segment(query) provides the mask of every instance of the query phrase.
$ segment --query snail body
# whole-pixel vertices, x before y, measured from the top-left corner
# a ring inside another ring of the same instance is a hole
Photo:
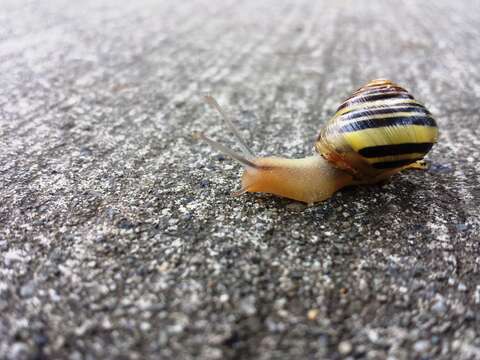
[[[201,134],[200,137],[207,141],[210,145],[237,160],[246,167],[242,179],[242,192],[264,192],[308,203],[312,203],[328,199],[337,191],[345,186],[377,183],[406,168],[425,168],[421,161],[438,139],[438,127],[430,112],[409,93],[403,88],[388,80],[374,80],[357,90],[339,106],[335,114],[323,127],[315,143],[315,154],[302,159],[289,159],[277,157],[256,157],[247,146],[232,123],[213,98],[207,96],[207,102],[219,111],[239,142],[244,154],[240,155]]]

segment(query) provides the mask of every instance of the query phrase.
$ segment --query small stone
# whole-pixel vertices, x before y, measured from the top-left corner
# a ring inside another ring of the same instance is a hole
[[[240,301],[240,308],[242,312],[246,315],[250,316],[255,314],[256,312],[255,302],[255,298],[253,295],[245,298]]]
[[[451,322],[446,322],[432,328],[432,333],[434,333],[441,334],[446,332],[451,326]]]
[[[383,294],[379,294],[378,296],[377,294],[377,300],[382,303],[385,303],[388,299],[388,297],[387,296]]]
[[[212,359],[220,359],[224,358],[222,350],[217,348],[208,348],[204,353],[205,358]]]
[[[28,345],[22,342],[16,342],[10,347],[9,354],[7,354],[7,358],[12,359],[18,359],[27,358],[30,351]]]
[[[379,337],[379,335],[377,331],[373,330],[368,330],[367,333],[368,338],[371,342],[376,343],[378,341]]]
[[[423,353],[428,351],[430,347],[430,345],[429,341],[423,340],[419,340],[421,341],[417,341],[414,345],[414,350],[418,353]]]
[[[24,261],[24,257],[22,252],[13,250],[9,251],[7,251],[7,252],[3,254],[3,256],[5,264],[7,267],[11,266],[14,262],[20,262]]]
[[[169,268],[169,263],[165,261],[166,262],[164,262],[157,267],[157,270],[162,273],[162,272],[166,272]]]
[[[298,212],[304,211],[306,209],[306,205],[302,203],[298,202],[293,202],[286,205],[286,208],[291,211]]]
[[[150,331],[152,327],[150,323],[146,322],[142,322],[140,325],[140,330],[144,332],[146,332]]]
[[[21,297],[26,298],[28,298],[32,296],[35,291],[35,285],[33,282],[29,282],[20,288],[20,293]]]
[[[353,348],[351,343],[347,341],[343,341],[339,343],[338,348],[339,353],[343,355],[347,355],[351,353],[352,349]]]
[[[75,335],[80,336],[82,336],[86,334],[88,330],[92,328],[93,324],[93,321],[91,320],[86,320],[78,327],[74,329],[74,331]]]
[[[458,339],[457,339],[452,342],[452,350],[457,350],[461,347],[462,343],[462,340]]]
[[[467,286],[464,283],[460,283],[458,286],[458,290],[464,292],[468,290]]]
[[[317,235],[312,235],[309,241],[313,244],[315,244],[319,242],[319,239]]]
[[[480,304],[480,285],[477,285],[476,288],[475,292],[474,297],[475,304]]]
[[[432,305],[431,310],[435,312],[440,315],[442,315],[446,312],[447,308],[444,300],[441,298],[442,299],[437,299],[437,301]]]
[[[307,318],[310,320],[315,320],[317,318],[319,311],[316,309],[310,309],[307,313]]]
[[[301,238],[300,237],[300,232],[299,232],[295,230],[293,231],[292,232],[292,238],[297,239]]]

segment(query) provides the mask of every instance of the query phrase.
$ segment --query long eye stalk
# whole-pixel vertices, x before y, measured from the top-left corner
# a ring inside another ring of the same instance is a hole
[[[209,95],[205,95],[205,100],[211,107],[219,112],[223,119],[226,124],[235,137],[245,157],[250,160],[256,157],[252,150],[248,147],[246,143],[240,134],[240,133],[231,120],[213,97]]]

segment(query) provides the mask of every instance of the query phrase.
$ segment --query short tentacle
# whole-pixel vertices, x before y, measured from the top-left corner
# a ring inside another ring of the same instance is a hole
[[[241,155],[228,148],[220,143],[209,138],[204,134],[200,132],[194,133],[194,138],[203,140],[209,144],[213,148],[230,157],[246,167],[251,168],[256,168],[258,167],[255,163]]]

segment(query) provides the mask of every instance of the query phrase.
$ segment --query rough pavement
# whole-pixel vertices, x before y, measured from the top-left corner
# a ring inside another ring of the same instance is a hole
[[[3,0],[0,17],[0,358],[143,359],[337,358],[398,359],[480,359],[480,212],[479,67],[480,5],[473,1],[250,1],[93,1],[29,1]],[[441,130],[440,142],[429,155],[430,171],[401,173],[385,185],[345,189],[326,202],[307,208],[297,202],[261,195],[231,196],[239,187],[240,167],[192,139],[191,134],[199,129],[233,147],[233,139],[200,97],[210,91],[235,117],[239,128],[257,153],[299,157],[311,153],[317,131],[349,93],[369,80],[387,77],[406,87],[435,114]]]

